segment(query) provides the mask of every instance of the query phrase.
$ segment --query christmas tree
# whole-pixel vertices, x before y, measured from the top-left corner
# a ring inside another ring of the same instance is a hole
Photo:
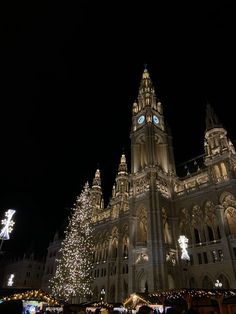
[[[92,278],[91,273],[92,265],[93,243],[93,239],[92,208],[89,184],[86,183],[79,197],[78,197],[67,227],[65,231],[65,237],[62,243],[58,258],[56,261],[56,271],[54,276],[50,281],[50,286],[53,295],[68,302],[74,296],[82,298],[92,294],[91,289]]]

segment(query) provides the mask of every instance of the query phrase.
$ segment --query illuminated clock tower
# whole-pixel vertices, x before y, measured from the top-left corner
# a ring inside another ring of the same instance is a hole
[[[138,100],[133,105],[133,116],[131,138],[131,143],[132,173],[135,173],[143,169],[147,166],[155,166],[157,165],[161,167],[164,172],[175,172],[175,168],[171,138],[168,134],[166,129],[161,102],[156,98],[155,92],[148,70],[145,68],[142,78],[139,90]]]
[[[142,76],[137,102],[133,103],[133,109],[131,139],[131,170],[130,215],[130,240],[132,238],[130,250],[130,258],[132,273],[129,277],[129,287],[130,291],[154,291],[158,289],[172,288],[171,268],[167,262],[167,256],[172,256],[174,259],[176,254],[171,226],[172,222],[170,218],[172,214],[173,208],[171,197],[173,180],[176,174],[172,143],[172,139],[166,127],[163,112],[162,104],[157,98],[155,92],[148,70],[145,69]]]

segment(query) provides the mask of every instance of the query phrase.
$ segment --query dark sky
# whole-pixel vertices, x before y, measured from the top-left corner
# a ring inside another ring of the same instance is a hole
[[[236,139],[234,107],[235,102],[236,70],[235,32],[236,28],[236,12],[232,5],[224,1],[220,5],[213,1],[206,4],[184,2],[176,4],[166,1],[155,2],[141,1],[132,5],[121,1],[106,3],[101,1],[96,5],[88,1],[21,1],[7,4],[1,10],[0,29],[1,33],[0,94],[1,101],[0,112],[0,219],[8,208],[16,208],[15,227],[10,240],[4,242],[3,250],[8,251],[18,248],[24,250],[33,246],[39,249],[46,248],[54,233],[67,217],[74,202],[86,180],[91,181],[99,164],[106,203],[109,197],[121,154],[125,152],[129,161],[130,150],[129,143],[132,104],[136,98],[143,69],[146,63],[157,92],[163,104],[165,117],[171,128],[174,142],[176,162],[180,163],[202,153],[205,124],[205,111],[206,101],[210,102],[232,141]]]

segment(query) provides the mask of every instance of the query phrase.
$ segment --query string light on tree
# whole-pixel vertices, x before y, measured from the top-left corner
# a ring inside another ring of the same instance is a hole
[[[54,276],[50,282],[50,286],[53,295],[67,301],[71,300],[74,297],[83,298],[92,294],[91,288],[92,278],[92,269],[93,265],[92,260],[93,252],[94,248],[93,237],[92,208],[91,195],[90,189],[88,183],[86,183],[80,195],[77,200],[67,227],[65,231],[65,237],[62,243],[58,258],[56,261],[56,271]]]
[[[12,209],[10,209],[5,212],[5,216],[6,218],[1,221],[3,227],[0,232],[0,239],[2,239],[0,246],[0,251],[2,246],[4,240],[9,240],[10,238],[10,233],[12,232],[13,228],[13,227],[15,223],[12,219],[13,216],[16,211]]]
[[[183,235],[181,235],[178,240],[178,242],[180,246],[182,252],[181,257],[182,260],[190,260],[190,258],[187,251],[188,243],[188,238]]]

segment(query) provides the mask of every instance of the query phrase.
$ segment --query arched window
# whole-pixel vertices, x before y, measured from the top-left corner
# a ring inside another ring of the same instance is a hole
[[[214,241],[214,234],[212,228],[209,226],[207,226],[208,233],[209,241]]]
[[[199,230],[195,228],[194,229],[195,243],[197,244],[201,242],[200,239]]]
[[[206,275],[203,279],[202,286],[204,289],[212,289],[213,287],[213,283],[211,279],[207,276]]]
[[[128,254],[129,244],[128,237],[126,236],[124,236],[123,241],[123,256],[124,258],[128,258]]]
[[[227,209],[225,213],[228,224],[229,229],[229,233],[231,234],[235,234],[236,232],[236,209],[232,207],[231,207],[227,208]]]
[[[221,175],[220,170],[218,165],[215,165],[214,168],[215,176],[218,182],[219,178],[220,180]]]
[[[192,225],[194,229],[194,231],[195,243],[197,244],[205,241],[204,225],[204,221],[203,212],[199,205],[194,205],[192,211]]]
[[[118,242],[117,238],[114,238],[112,242],[112,258],[115,258],[116,260],[117,256]]]
[[[196,288],[196,283],[194,278],[192,276],[189,282],[190,286],[190,288]]]

